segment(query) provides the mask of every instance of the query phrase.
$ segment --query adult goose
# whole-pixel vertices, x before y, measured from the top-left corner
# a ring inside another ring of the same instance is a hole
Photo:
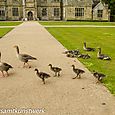
[[[37,69],[33,70],[36,71],[36,75],[41,79],[42,79],[44,85],[45,83],[45,79],[49,78],[51,76],[48,74],[43,72],[39,72],[39,70]]]
[[[85,71],[81,69],[75,68],[75,65],[72,65],[73,69],[73,72],[77,74],[77,76],[71,79],[74,79],[79,78],[80,79],[81,78],[81,74],[85,73]]]
[[[95,51],[95,48],[88,47],[86,46],[86,42],[84,42],[83,47],[84,50],[87,51]]]
[[[20,54],[19,49],[20,48],[16,45],[13,47],[16,48],[16,54],[19,60],[23,62],[24,63],[23,66],[24,68],[26,63],[30,69],[31,67],[28,63],[29,60],[37,60],[37,58],[30,56],[32,55],[24,54]]]
[[[111,60],[111,58],[107,55],[101,53],[101,48],[98,48],[97,57],[98,59],[107,60]]]
[[[102,82],[102,79],[107,76],[102,73],[96,72],[94,70],[93,75],[94,77],[98,79],[98,81]]]
[[[59,77],[60,75],[60,71],[61,73],[62,69],[58,67],[53,67],[52,64],[47,65],[50,66],[51,71],[52,71],[56,74],[54,75]]]
[[[4,62],[1,62],[1,51],[0,54],[0,71],[2,72],[2,76],[5,77],[4,72],[4,70],[7,74],[7,76],[9,76],[8,71],[10,68],[13,68],[11,65]]]

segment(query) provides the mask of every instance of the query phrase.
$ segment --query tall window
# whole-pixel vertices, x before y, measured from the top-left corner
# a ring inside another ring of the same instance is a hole
[[[42,16],[47,16],[47,8],[42,8]]]
[[[41,0],[41,2],[47,2],[47,0]]]
[[[59,16],[59,8],[54,8],[54,16]]]
[[[75,16],[84,16],[84,8],[75,8]]]
[[[0,10],[0,16],[5,16],[5,11],[4,10]]]
[[[12,8],[12,12],[13,16],[19,16],[18,8]]]
[[[53,2],[59,2],[61,0],[53,0]]]
[[[103,15],[103,10],[98,10],[97,13],[97,17],[100,17],[100,19]]]

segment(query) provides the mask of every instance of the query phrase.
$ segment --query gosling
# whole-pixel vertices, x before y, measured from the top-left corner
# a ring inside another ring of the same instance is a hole
[[[58,67],[53,67],[52,64],[47,65],[50,66],[51,72],[52,70],[55,74],[54,77],[57,76],[59,77],[60,75],[60,71],[61,73],[62,69]]]
[[[5,77],[4,72],[4,70],[7,74],[8,77],[9,75],[8,71],[10,68],[14,68],[9,64],[4,62],[1,62],[1,51],[0,54],[0,71],[2,72],[2,76]]]
[[[81,74],[85,73],[85,71],[81,69],[75,68],[75,65],[72,65],[73,69],[73,72],[77,74],[77,76],[71,79],[76,79],[76,78],[80,79],[81,78]]]
[[[99,82],[102,82],[103,78],[107,76],[105,74],[93,71],[93,75],[96,79],[97,78],[98,81],[97,80],[97,84]]]
[[[48,74],[43,72],[39,72],[39,70],[37,69],[33,70],[36,71],[36,75],[41,79],[42,79],[44,85],[45,83],[45,79],[49,78],[51,76]]]

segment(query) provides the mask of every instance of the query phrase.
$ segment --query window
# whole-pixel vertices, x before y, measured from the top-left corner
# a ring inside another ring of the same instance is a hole
[[[59,8],[54,8],[54,16],[59,16]]]
[[[18,8],[12,8],[12,12],[13,16],[18,16],[19,15],[18,10]]]
[[[41,0],[41,2],[47,2],[47,0]]]
[[[97,13],[97,17],[102,17],[103,15],[103,10],[98,10]]]
[[[53,0],[53,2],[60,2],[60,0]]]
[[[0,16],[5,16],[5,11],[4,10],[0,10]]]
[[[42,8],[42,16],[47,16],[47,8]]]
[[[84,8],[75,8],[75,16],[84,16]]]

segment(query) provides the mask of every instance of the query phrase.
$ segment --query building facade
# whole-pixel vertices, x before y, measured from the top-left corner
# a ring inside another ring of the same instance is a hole
[[[0,20],[108,20],[109,18],[109,14],[107,6],[103,6],[103,10],[102,7],[99,7],[98,10],[100,10],[99,8],[104,11],[101,11],[102,15],[98,18],[100,12],[95,12],[95,10],[100,2],[99,0],[63,0],[0,0]],[[103,13],[106,12],[105,14]]]

